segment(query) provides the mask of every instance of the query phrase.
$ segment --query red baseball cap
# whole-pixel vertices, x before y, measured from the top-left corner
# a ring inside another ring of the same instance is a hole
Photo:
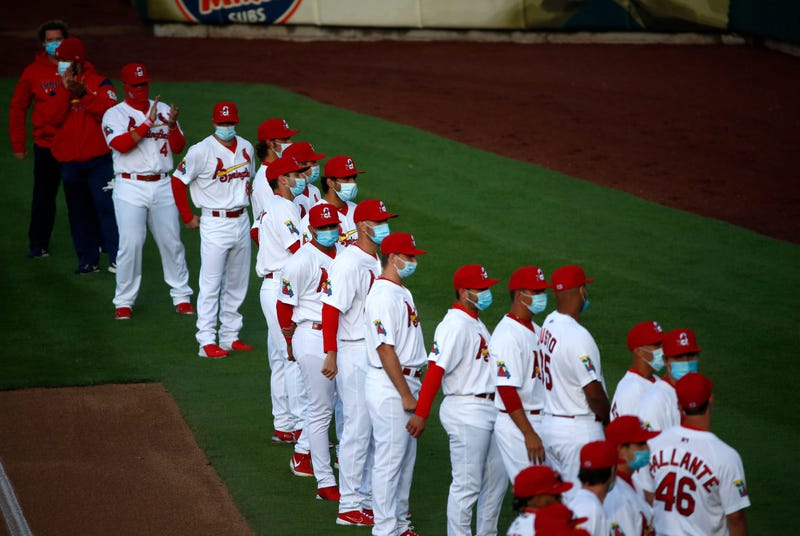
[[[308,166],[301,165],[296,159],[289,157],[282,157],[270,163],[266,171],[266,177],[268,181],[271,181],[278,178],[283,175],[286,175],[292,172],[308,169]]]
[[[238,109],[235,103],[228,101],[223,101],[215,104],[213,108],[212,119],[212,123],[239,123]]]
[[[332,205],[327,203],[322,203],[312,207],[309,212],[309,226],[316,228],[331,225],[338,225],[340,222],[336,208]]]
[[[646,345],[654,345],[663,343],[664,334],[660,324],[656,321],[647,321],[636,324],[629,332],[627,336],[627,343],[629,350],[633,351],[636,348]]]
[[[684,410],[697,408],[708,402],[712,393],[713,387],[713,382],[701,373],[691,372],[684,375],[676,384],[676,390],[679,404]]]
[[[384,221],[398,216],[396,214],[388,213],[387,209],[382,201],[374,199],[367,199],[358,204],[354,212],[354,222],[356,223],[364,221]]]
[[[366,172],[357,169],[351,157],[347,156],[334,156],[326,162],[323,175],[324,177],[343,178],[365,173]]]
[[[685,328],[671,330],[664,335],[662,344],[662,348],[665,356],[670,357],[674,357],[686,354],[698,353],[702,350],[697,344],[695,335],[693,331]]]
[[[580,467],[583,469],[593,470],[616,467],[618,458],[616,447],[611,441],[604,440],[602,441],[596,441],[585,444],[580,451]]]
[[[131,63],[124,65],[121,71],[121,79],[123,84],[132,85],[151,82],[152,80],[148,73],[145,65],[141,63]]]
[[[511,275],[508,286],[510,291],[521,289],[532,290],[542,290],[553,286],[546,282],[544,274],[540,267],[532,266],[526,266],[518,269]]]
[[[612,420],[606,428],[605,432],[607,440],[617,446],[630,443],[643,443],[658,435],[660,432],[655,432],[645,429],[643,423],[637,416],[631,415],[623,415]]]
[[[594,281],[593,279],[587,279],[583,270],[579,265],[568,265],[559,268],[552,273],[551,280],[555,292],[564,291],[579,287],[586,283],[590,283]]]
[[[81,40],[76,37],[68,37],[64,39],[56,50],[56,58],[67,61],[83,61],[86,57],[84,45]]]
[[[261,141],[268,141],[274,139],[290,138],[301,131],[290,129],[286,120],[281,118],[272,118],[265,121],[260,124],[257,131],[258,139]]]
[[[418,255],[425,254],[426,250],[417,249],[413,235],[406,233],[395,232],[390,234],[384,238],[381,244],[381,251],[384,255],[393,254]]]
[[[550,466],[540,465],[535,465],[527,467],[519,472],[514,479],[513,486],[513,492],[515,497],[531,497],[544,494],[551,495],[558,495],[570,490],[574,485],[570,482],[564,482],[560,478]]]
[[[482,265],[476,264],[470,264],[460,267],[455,273],[453,279],[454,289],[486,289],[494,285],[501,280],[489,278],[485,269]]]
[[[328,156],[325,154],[316,153],[312,145],[308,142],[294,142],[282,152],[282,156],[294,157],[299,162],[318,161]]]
[[[588,520],[588,517],[575,518],[572,510],[562,503],[553,503],[536,510],[536,514],[534,520],[534,528],[537,533],[550,535],[573,534],[572,528]]]

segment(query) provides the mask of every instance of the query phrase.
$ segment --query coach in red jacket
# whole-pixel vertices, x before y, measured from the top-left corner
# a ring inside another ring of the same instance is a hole
[[[54,114],[58,119],[58,129],[52,142],[52,154],[61,164],[61,171],[73,240],[79,260],[78,274],[98,272],[99,246],[109,255],[109,271],[115,272],[118,243],[118,233],[111,193],[114,175],[112,158],[101,129],[102,118],[106,110],[116,104],[117,99],[114,87],[108,79],[100,75],[87,62],[83,43],[78,38],[70,37],[63,41],[56,51],[59,74],[67,91],[57,94]]]
[[[11,101],[9,115],[9,127],[12,150],[15,157],[21,160],[27,156],[26,139],[26,118],[28,110],[33,103],[32,121],[33,127],[34,182],[29,231],[29,258],[47,257],[56,211],[56,198],[60,182],[60,167],[50,150],[56,129],[54,113],[59,102],[58,95],[68,93],[57,72],[56,50],[62,41],[68,37],[68,27],[63,21],[51,20],[41,25],[38,30],[38,36],[43,48],[37,53],[33,62],[25,68],[15,88]]]

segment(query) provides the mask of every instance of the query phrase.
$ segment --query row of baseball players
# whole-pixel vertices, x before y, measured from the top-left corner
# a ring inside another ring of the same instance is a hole
[[[212,115],[214,133],[190,148],[170,179],[173,155],[186,143],[177,121],[177,108],[149,98],[150,78],[143,64],[128,64],[121,71],[126,100],[105,112],[101,127],[114,156],[114,200],[120,232],[115,317],[130,318],[141,278],[141,249],[148,224],[160,248],[165,277],[178,312],[192,313],[188,277],[176,214],[191,228],[201,229],[200,291],[197,302],[199,355],[219,359],[232,350],[253,349],[238,338],[243,321],[238,309],[245,297],[249,276],[251,237],[259,243],[255,272],[263,280],[260,298],[269,329],[268,342],[276,442],[296,442],[292,471],[317,477],[319,497],[340,500],[339,524],[373,525],[373,534],[413,534],[408,521],[408,498],[416,446],[437,391],[445,392],[439,416],[450,439],[453,480],[448,501],[448,533],[467,534],[476,502],[478,533],[494,533],[507,481],[532,463],[544,461],[577,485],[581,445],[601,438],[610,413],[597,346],[578,320],[589,303],[583,269],[566,265],[552,274],[557,307],[539,328],[531,318],[545,309],[547,284],[540,269],[524,266],[508,281],[513,305],[491,337],[478,315],[493,302],[490,287],[497,283],[480,265],[465,265],[454,274],[455,303],[437,329],[430,356],[426,355],[414,300],[401,281],[415,272],[418,250],[411,235],[389,232],[388,220],[394,217],[378,199],[354,205],[359,171],[350,157],[333,157],[326,163],[321,192],[311,183],[319,179],[321,155],[307,143],[290,143],[296,132],[280,119],[267,120],[259,127],[257,148],[236,134],[238,112],[233,102],[216,103]],[[674,381],[695,369],[698,349],[690,330],[675,330],[665,348],[674,343],[681,353],[662,352],[668,367],[664,380],[654,380],[661,356],[655,341],[634,345],[634,368],[623,378],[613,405],[615,416],[643,412],[651,428],[681,424]],[[327,432],[337,397],[341,401],[340,484],[337,488],[330,465]],[[643,341],[648,330],[640,325],[633,329],[628,345]],[[678,485],[677,504],[686,506],[689,483]],[[255,223],[252,228],[247,214],[251,184]],[[202,217],[192,214],[186,194],[187,186]],[[631,392],[646,385],[652,383],[637,403]],[[741,470],[735,489],[746,490]],[[424,383],[420,380],[427,356],[429,366]],[[653,399],[653,416],[646,415],[649,399]],[[254,155],[263,163],[256,174]]]

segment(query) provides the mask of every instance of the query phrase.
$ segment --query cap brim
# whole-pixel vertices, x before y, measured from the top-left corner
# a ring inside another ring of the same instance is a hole
[[[581,524],[585,522],[590,518],[587,517],[581,517],[573,519],[569,523],[569,525],[574,528]]]
[[[316,161],[318,161],[323,159],[328,155],[326,154],[317,154],[315,153],[311,155],[310,156],[309,160]]]
[[[594,281],[594,279],[592,278],[586,278],[585,281],[585,283],[593,283]]]
[[[470,287],[470,288],[481,289],[486,289],[491,287],[495,285],[501,281],[500,279],[494,279],[488,278],[482,282],[481,286]]]
[[[291,130],[291,129],[286,131],[279,137],[282,138],[289,138],[294,136],[300,132],[300,130]]]

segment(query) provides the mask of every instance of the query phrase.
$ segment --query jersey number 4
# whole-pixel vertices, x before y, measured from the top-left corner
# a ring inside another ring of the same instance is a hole
[[[168,157],[168,151],[167,142],[164,142],[159,152],[166,157],[167,155]]]
[[[655,499],[664,503],[664,507],[665,511],[672,511],[674,506],[678,513],[684,516],[690,516],[695,511],[695,500],[692,494],[696,489],[696,485],[693,479],[689,477],[683,477],[678,480],[675,472],[669,472],[659,484],[655,492]]]

